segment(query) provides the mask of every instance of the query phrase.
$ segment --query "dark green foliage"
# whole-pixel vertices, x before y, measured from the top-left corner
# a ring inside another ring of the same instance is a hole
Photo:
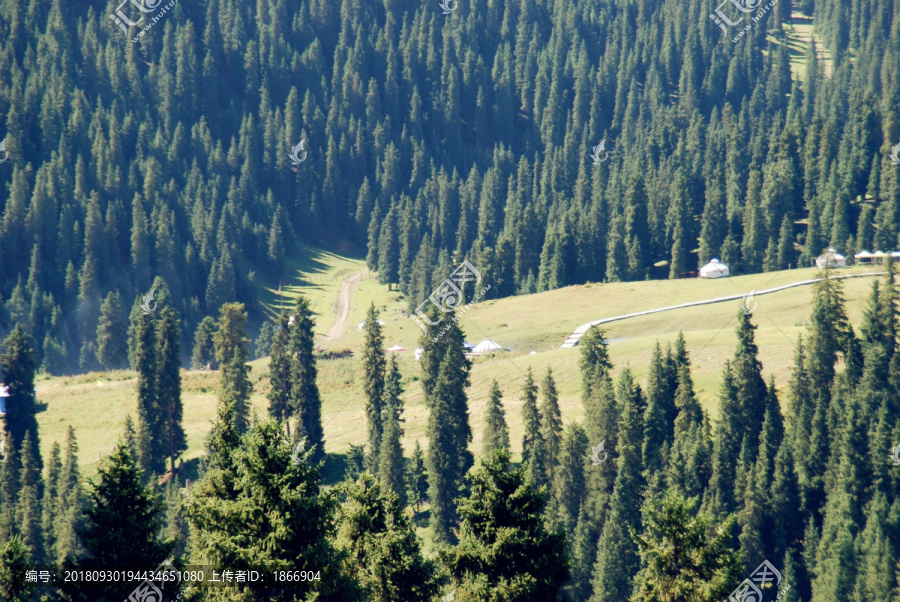
[[[502,403],[502,393],[496,380],[493,380],[488,396],[487,406],[485,412],[485,421],[482,439],[482,453],[485,458],[489,457],[494,449],[509,449],[509,434]]]
[[[522,391],[523,404],[522,411],[524,430],[522,449],[522,454],[523,462],[528,462],[533,450],[541,438],[541,417],[538,410],[537,401],[537,396],[538,388],[533,379],[531,369],[529,368]]]
[[[290,360],[291,400],[292,414],[298,416],[297,438],[306,437],[307,447],[312,453],[312,462],[317,463],[325,457],[324,444],[324,433],[321,418],[321,400],[316,380],[317,376],[316,361],[314,353],[314,322],[308,300],[300,295],[297,300],[288,327],[289,332],[287,350]]]
[[[474,460],[468,446],[472,439],[466,390],[469,384],[470,361],[464,356],[462,344],[463,334],[458,325],[451,322],[445,334],[436,341],[427,336],[423,337],[423,354],[421,360],[423,374],[422,381],[426,396],[425,401],[429,414],[426,429],[429,442],[426,463],[428,471],[429,489],[428,497],[431,503],[431,522],[437,542],[452,542],[454,538],[452,530],[457,522],[455,498],[460,495],[464,476],[472,465]]]
[[[126,367],[128,363],[127,357],[126,340],[127,325],[125,313],[121,297],[117,292],[109,292],[100,308],[100,316],[97,330],[96,347],[97,359],[105,370],[120,369]]]
[[[688,501],[674,493],[668,493],[660,498],[647,500],[642,509],[643,534],[633,534],[639,549],[642,566],[635,580],[635,589],[631,598],[632,602],[679,600],[703,602],[712,602],[725,599],[741,580],[739,574],[740,566],[736,554],[727,547],[734,519],[729,519],[713,528],[709,517],[697,511],[697,501]]]
[[[249,369],[247,365],[249,340],[244,331],[247,318],[243,305],[238,303],[230,303],[222,306],[216,331],[213,338],[215,346],[215,357],[221,368],[220,379],[220,405],[233,407],[232,417],[235,428],[239,434],[246,431],[248,424],[248,401],[252,386],[249,380]]]
[[[8,385],[10,396],[6,400],[6,414],[3,427],[8,438],[7,451],[14,448],[18,453],[25,441],[27,434],[31,453],[36,460],[39,471],[43,466],[39,450],[38,424],[35,415],[37,410],[34,390],[35,358],[31,338],[18,324],[3,342],[2,351],[0,355],[0,381]]]
[[[365,600],[373,602],[417,602],[430,599],[437,591],[436,572],[432,562],[423,559],[412,523],[402,512],[402,504],[389,492],[384,492],[378,482],[366,472],[357,480],[345,485],[343,491],[347,499],[342,508],[342,516],[337,541],[348,552],[351,575],[358,581],[365,594]]]
[[[270,349],[269,376],[269,390],[267,394],[269,405],[268,411],[270,416],[278,422],[287,420],[288,430],[290,425],[289,420],[293,414],[293,407],[291,403],[291,383],[290,360],[287,351],[289,317],[283,311],[278,318]]]
[[[215,347],[213,339],[216,331],[216,322],[212,317],[208,316],[203,318],[195,330],[191,364],[192,368],[196,370],[200,369],[208,365],[213,369],[217,368],[215,353]]]
[[[365,335],[362,359],[364,377],[363,382],[366,399],[366,409],[369,450],[373,465],[377,465],[383,431],[385,427],[384,404],[385,375],[386,363],[384,352],[384,342],[378,318],[379,314],[372,303],[366,314]]]
[[[7,602],[30,602],[32,598],[32,589],[26,581],[26,571],[29,570],[28,550],[19,537],[15,536],[4,543],[3,549],[0,553],[0,597]]]
[[[563,428],[562,417],[558,402],[558,395],[554,378],[549,367],[541,386],[542,401],[539,409],[540,423],[540,435],[545,447],[545,461],[548,479],[552,482],[559,459],[559,453]]]
[[[561,442],[558,463],[553,483],[552,491],[558,510],[560,523],[564,526],[567,533],[573,533],[575,528],[586,492],[585,469],[585,463],[589,456],[589,447],[587,438],[581,426],[571,422],[565,429]]]
[[[428,478],[424,454],[418,441],[417,441],[412,455],[407,463],[406,481],[407,495],[408,502],[414,506],[417,512],[422,502],[427,501],[428,485]]]
[[[138,404],[138,460],[142,471],[147,477],[163,472],[165,468],[166,447],[165,428],[166,413],[161,404],[160,395],[160,346],[155,322],[148,316],[141,314],[135,327],[135,368],[138,374],[137,390]]]
[[[459,544],[443,552],[443,558],[457,587],[454,599],[464,601],[562,600],[562,587],[570,574],[563,533],[549,533],[541,516],[545,503],[545,494],[527,483],[524,468],[512,469],[509,465],[509,453],[501,449],[471,474],[471,497],[460,501],[459,511],[462,519]]]
[[[180,355],[181,329],[174,310],[167,306],[162,309],[157,326],[157,334],[158,348],[157,352],[158,406],[162,416],[162,448],[165,456],[169,458],[169,471],[175,472],[175,459],[187,450],[186,436],[182,425],[183,409],[181,394]]]
[[[402,393],[401,378],[396,357],[392,355],[388,370],[382,404],[384,408],[384,429],[382,434],[381,447],[379,455],[378,475],[385,485],[386,489],[396,495],[402,507],[406,505],[406,471],[402,448],[400,440],[403,435],[402,423],[403,403],[400,397]]]
[[[79,570],[154,570],[170,555],[172,544],[161,539],[162,513],[161,500],[142,485],[140,472],[126,447],[120,443],[100,468],[99,480],[89,493],[90,504],[86,513],[86,524],[77,531],[84,548],[84,555],[76,561]],[[93,599],[125,599],[134,588],[134,583],[107,583],[89,591]],[[75,594],[77,585],[71,584],[63,589]]]
[[[292,447],[277,422],[265,421],[254,426],[238,441],[230,412],[224,411],[217,422],[211,443],[215,449],[209,470],[193,488],[184,512],[192,527],[192,562],[244,569],[265,565],[271,570],[321,570],[321,580],[294,582],[291,589],[266,589],[260,584],[249,584],[238,588],[238,593],[257,599],[265,590],[267,600],[293,600],[317,591],[320,600],[357,600],[355,589],[343,574],[340,556],[332,542],[336,529],[337,501],[333,493],[322,490],[317,467],[312,462],[312,451],[308,448],[297,464],[292,462]]]
[[[276,334],[275,327],[272,322],[266,320],[260,328],[260,331],[254,345],[254,358],[258,359],[269,355],[273,344],[273,340]]]

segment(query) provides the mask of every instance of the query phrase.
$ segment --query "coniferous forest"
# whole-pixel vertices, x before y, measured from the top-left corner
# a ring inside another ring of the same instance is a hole
[[[263,312],[260,290],[291,281],[290,263],[319,248],[363,256],[381,284],[400,291],[412,313],[463,258],[479,268],[480,296],[493,300],[588,283],[676,279],[719,257],[735,275],[804,267],[830,246],[845,254],[900,249],[900,0],[730,0],[519,0],[339,0],[125,0],[0,0],[0,381],[7,386],[0,471],[0,600],[611,601],[900,601],[900,470],[889,457],[900,441],[900,292],[892,263],[872,286],[861,323],[852,325],[839,280],[815,284],[805,335],[797,342],[789,385],[778,390],[759,359],[752,313],[737,315],[737,345],[718,380],[718,421],[699,404],[684,337],[657,343],[644,379],[612,363],[603,331],[593,327],[578,343],[584,421],[564,421],[553,371],[523,376],[520,390],[489,389],[481,449],[474,450],[468,392],[472,365],[458,324],[422,338],[417,380],[427,411],[427,443],[403,455],[405,379],[386,346],[374,303],[366,317],[364,348],[355,364],[365,397],[366,441],[351,448],[340,484],[324,484],[325,446],[313,310],[302,295],[272,318]],[[76,430],[41,454],[35,377],[129,368],[136,376],[137,409],[95,478],[82,477]],[[182,372],[188,366],[216,371],[218,404],[196,480],[188,491],[177,466],[189,443],[183,424]],[[236,581],[229,587],[178,587],[152,578],[76,580],[43,587],[30,571],[96,575],[111,570],[158,570],[267,570],[268,582]],[[266,356],[267,416],[250,412],[252,355]],[[513,443],[502,400],[523,399],[524,439]],[[811,22],[812,38],[796,34]]]

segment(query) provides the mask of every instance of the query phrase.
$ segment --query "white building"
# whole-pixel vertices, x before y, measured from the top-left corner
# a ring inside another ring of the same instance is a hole
[[[717,258],[712,258],[709,263],[700,268],[699,273],[699,278],[709,279],[713,279],[725,277],[730,277],[730,272],[728,266],[722,263]]]
[[[846,257],[838,252],[833,248],[829,248],[815,260],[816,267],[820,269],[830,268],[842,268],[846,267]]]

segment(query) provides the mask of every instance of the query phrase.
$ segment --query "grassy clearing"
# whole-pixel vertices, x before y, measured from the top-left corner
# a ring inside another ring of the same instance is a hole
[[[709,281],[689,280],[602,284],[572,287],[538,294],[480,303],[463,316],[461,323],[469,341],[476,343],[487,335],[511,351],[474,360],[469,398],[474,451],[479,450],[486,397],[492,379],[499,380],[515,453],[520,449],[523,431],[519,393],[529,366],[538,380],[552,367],[560,392],[560,401],[565,420],[581,420],[579,348],[559,349],[559,345],[576,327],[591,320],[690,301],[761,290],[821,276],[817,269],[803,269]],[[338,454],[346,452],[350,444],[364,444],[366,435],[359,357],[364,336],[355,327],[372,301],[383,311],[386,348],[397,343],[410,349],[399,356],[405,385],[404,448],[408,454],[417,439],[424,443],[426,412],[413,353],[422,331],[401,312],[405,301],[372,278],[362,281],[353,300],[351,327],[343,336],[323,344],[327,349],[352,349],[354,358],[318,362],[327,452]],[[683,330],[694,367],[693,375],[700,400],[715,419],[722,364],[734,354],[738,301],[688,308],[608,324],[605,329],[616,374],[628,365],[640,383],[644,383],[654,342],[658,341],[664,346]],[[63,378],[48,378],[37,383],[38,399],[48,406],[38,415],[43,453],[47,454],[53,441],[63,442],[69,424],[76,429],[83,472],[88,475],[95,474],[99,456],[109,453],[121,433],[127,413],[136,418],[136,379],[131,371],[80,375],[68,382]],[[813,288],[800,287],[758,297],[752,320],[758,327],[756,336],[767,379],[771,373],[780,389],[788,380],[795,344],[808,321]],[[186,461],[199,457],[215,411],[218,373],[183,372],[184,421],[189,443]],[[322,282],[291,286],[288,293],[309,292],[319,312],[317,332],[326,332],[335,314],[328,312],[330,296],[337,299],[340,278],[330,279],[331,270],[343,277],[361,271],[361,261],[323,254],[321,263],[332,262],[318,274]],[[858,325],[873,278],[847,279],[843,285],[851,320]],[[253,407],[259,416],[266,416],[266,359],[252,361]],[[329,470],[340,469],[339,457]],[[855,268],[841,273],[873,271]]]
[[[815,33],[813,18],[798,11],[793,11],[789,22],[785,23],[785,31],[787,35],[786,44],[790,52],[790,60],[792,73],[802,81],[806,80],[807,70],[805,58],[810,42],[815,43],[816,51],[826,77],[830,77],[833,70],[833,62],[827,48],[819,35]]]

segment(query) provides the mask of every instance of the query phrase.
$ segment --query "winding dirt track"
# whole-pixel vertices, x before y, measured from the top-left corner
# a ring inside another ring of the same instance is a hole
[[[330,340],[339,337],[347,330],[353,296],[360,281],[367,270],[365,270],[347,277],[342,281],[338,299],[337,311],[337,315],[334,322],[326,334],[325,340]]]
[[[749,295],[760,296],[800,286],[807,286],[823,280],[823,278],[816,278],[793,283],[761,291],[750,291],[746,293],[684,303],[676,305],[642,311],[596,320],[579,326],[573,333],[569,335],[560,347],[569,348],[576,346],[581,338],[591,327],[625,319],[684,308],[730,301],[741,299]],[[887,272],[873,272],[869,273],[831,276],[830,279],[839,280],[850,278],[875,277],[883,275]]]

